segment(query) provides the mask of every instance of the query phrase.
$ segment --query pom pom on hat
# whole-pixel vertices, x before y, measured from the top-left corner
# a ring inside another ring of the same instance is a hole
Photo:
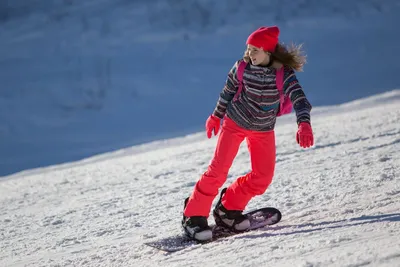
[[[279,35],[280,31],[278,27],[276,26],[272,26],[270,27],[261,27],[249,35],[246,44],[255,46],[256,47],[264,49],[265,51],[274,52],[274,51],[279,40]]]

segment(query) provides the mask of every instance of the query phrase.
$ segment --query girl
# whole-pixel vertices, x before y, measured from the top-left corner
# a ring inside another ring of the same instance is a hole
[[[212,233],[207,221],[213,200],[218,194],[219,189],[226,181],[228,172],[243,140],[246,139],[251,159],[251,172],[237,179],[232,185],[222,190],[219,201],[213,211],[213,215],[217,225],[227,227],[235,231],[244,231],[250,226],[250,222],[242,213],[248,203],[254,196],[263,194],[271,183],[274,174],[276,153],[274,129],[279,108],[280,97],[276,77],[277,70],[283,67],[283,93],[289,97],[296,113],[298,128],[296,139],[301,147],[307,148],[313,145],[313,135],[310,120],[311,105],[307,99],[293,71],[301,71],[305,61],[305,57],[301,55],[300,47],[287,48],[278,42],[280,32],[278,26],[262,27],[251,33],[246,42],[247,46],[243,59],[237,61],[229,72],[228,77],[213,114],[206,120],[206,130],[208,138],[218,134],[221,120],[224,119],[214,156],[207,170],[197,182],[190,197],[185,200],[185,206],[183,214],[182,226],[189,237],[202,241],[212,239]],[[238,92],[239,84],[237,77],[237,69],[242,60],[247,63],[243,73],[243,89]]]

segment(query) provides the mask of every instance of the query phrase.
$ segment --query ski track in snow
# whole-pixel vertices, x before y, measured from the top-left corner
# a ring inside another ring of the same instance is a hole
[[[191,191],[200,174],[205,171],[212,156],[217,138],[208,139],[201,133],[171,141],[166,140],[109,154],[93,159],[15,175],[0,181],[0,266],[156,266],[162,264],[166,266],[196,266],[200,262],[205,266],[301,266],[305,267],[328,266],[400,266],[400,186],[399,181],[400,159],[400,129],[399,90],[392,93],[398,100],[382,102],[339,113],[339,107],[332,107],[331,112],[311,117],[316,141],[314,149],[302,150],[295,142],[296,123],[282,123],[277,126],[277,163],[275,176],[272,184],[265,194],[257,197],[249,203],[248,210],[264,206],[275,206],[283,212],[283,218],[280,224],[262,230],[239,235],[202,246],[197,245],[175,253],[163,253],[142,244],[147,241],[180,233],[180,223],[183,200]],[[249,171],[249,156],[244,142],[234,162],[225,185],[230,184],[236,177]]]

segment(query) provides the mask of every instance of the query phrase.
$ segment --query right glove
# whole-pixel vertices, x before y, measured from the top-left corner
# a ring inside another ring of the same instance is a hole
[[[210,115],[206,122],[205,129],[206,127],[207,137],[210,138],[211,138],[212,134],[212,131],[214,131],[214,135],[217,135],[219,131],[221,120],[221,119],[213,115]]]

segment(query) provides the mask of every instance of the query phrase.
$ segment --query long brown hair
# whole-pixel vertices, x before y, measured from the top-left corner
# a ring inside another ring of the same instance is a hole
[[[306,62],[306,56],[302,49],[302,45],[293,45],[287,46],[282,43],[278,43],[276,47],[274,52],[271,53],[271,60],[277,61],[283,64],[292,68],[296,71],[303,71],[303,67]],[[248,50],[246,48],[243,58],[245,62],[249,63],[250,61]]]

